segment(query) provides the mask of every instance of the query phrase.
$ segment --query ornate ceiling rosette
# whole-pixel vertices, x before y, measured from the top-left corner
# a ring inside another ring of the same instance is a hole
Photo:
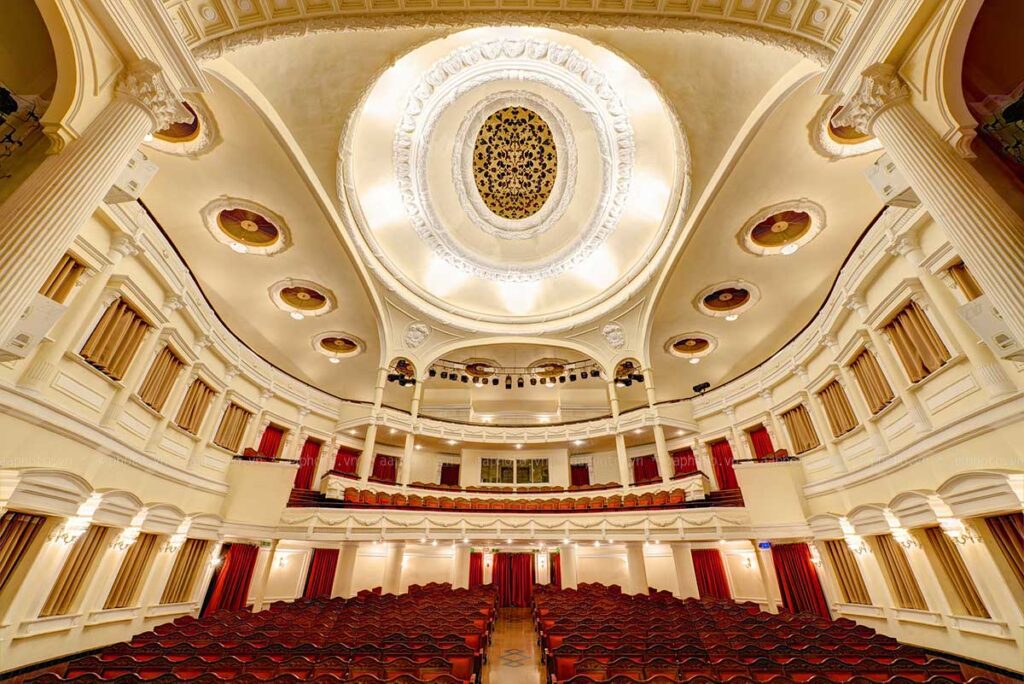
[[[255,202],[245,199],[222,196],[208,203],[201,211],[204,224],[209,232],[217,241],[230,247],[235,251],[242,254],[273,255],[285,250],[291,245],[290,232],[283,218],[269,209]]]
[[[760,290],[751,283],[741,279],[737,279],[716,284],[708,287],[701,291],[694,301],[694,305],[697,310],[711,317],[731,319],[751,308],[760,298]]]
[[[287,278],[272,285],[269,289],[270,296],[275,305],[283,311],[304,316],[320,316],[333,311],[336,307],[336,297],[328,288],[311,281],[291,278]]]
[[[834,120],[843,108],[837,106],[836,102],[838,98],[828,98],[808,126],[809,137],[812,147],[821,155],[831,160],[836,160],[868,154],[882,149],[882,145],[876,138],[866,135],[852,127],[837,125]]]
[[[819,204],[808,199],[802,199],[783,202],[762,208],[747,221],[738,233],[737,238],[743,249],[758,256],[775,255],[791,255],[815,238],[826,227],[826,216],[824,208]]]

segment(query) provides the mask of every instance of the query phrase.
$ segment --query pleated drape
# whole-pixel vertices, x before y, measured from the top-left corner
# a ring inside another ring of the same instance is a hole
[[[192,434],[197,434],[215,393],[212,388],[200,379],[196,379],[189,387],[179,409],[175,422],[181,428]]]
[[[245,431],[252,416],[251,412],[232,402],[225,411],[213,441],[218,445],[233,452],[237,452],[241,444]]]
[[[967,267],[963,262],[959,262],[948,269],[950,275],[957,286],[968,301],[974,300],[981,296],[983,292],[975,279]]]
[[[166,345],[157,355],[138,392],[139,398],[146,404],[158,412],[161,411],[174,384],[184,365],[180,358]]]
[[[709,445],[713,471],[720,490],[733,490],[739,488],[733,466],[733,454],[728,440],[720,440]]]
[[[773,544],[771,549],[773,562],[784,608],[791,613],[811,613],[827,619],[831,617],[823,591],[807,545],[802,543]]]
[[[927,605],[919,586],[907,559],[903,549],[889,533],[872,537],[875,543],[876,554],[892,596],[898,607],[909,609],[927,610]]]
[[[703,598],[719,598],[730,599],[731,595],[721,554],[718,549],[692,549],[691,554],[695,572],[699,596]]]
[[[531,604],[534,582],[535,584],[533,555],[529,553],[498,553],[494,555],[493,577],[492,582],[497,587],[498,600],[500,607],[527,607]]]
[[[377,454],[374,461],[371,478],[388,483],[395,483],[397,480],[397,458],[381,454]]]
[[[314,548],[306,580],[303,596],[305,598],[329,597],[332,591],[339,555],[339,549],[321,548]]]
[[[265,428],[257,450],[258,455],[268,458],[277,458],[285,433],[284,429],[271,424]]]
[[[871,600],[864,579],[853,553],[844,540],[827,540],[824,544],[833,572],[836,577],[845,602],[864,605],[871,605]]]
[[[549,558],[550,574],[550,584],[558,589],[562,589],[561,564],[561,557],[560,553],[552,553]]]
[[[469,588],[473,588],[483,584],[483,552],[471,552],[469,561],[469,577],[468,584]]]
[[[877,414],[894,399],[894,394],[875,356],[865,348],[849,366],[873,415]]]
[[[794,450],[798,454],[814,449],[820,445],[820,441],[815,430],[809,414],[804,404],[800,404],[781,415],[792,442]]]
[[[159,535],[147,533],[140,533],[136,540],[125,554],[113,584],[104,604],[104,609],[122,608],[132,606],[137,602],[141,588],[156,552],[159,541]]]
[[[258,545],[236,544],[228,544],[222,567],[217,577],[215,584],[204,612],[204,616],[220,610],[237,610],[245,607],[250,584],[258,553]]]
[[[1004,515],[989,517],[984,520],[999,550],[1005,559],[1010,570],[1016,577],[1019,583],[1024,587],[1024,514],[1018,513],[1013,513]]]
[[[120,380],[130,364],[150,326],[127,302],[120,298],[112,303],[101,317],[97,325],[81,350],[81,356],[97,369],[115,380]]]
[[[4,588],[31,546],[46,519],[45,517],[12,511],[7,511],[0,518],[0,591]]]
[[[924,535],[932,555],[936,562],[936,569],[945,579],[944,587],[955,612],[981,618],[990,618],[989,614],[961,555],[953,542],[939,526],[924,529]]]
[[[754,453],[755,458],[760,459],[766,458],[772,456],[775,450],[767,430],[764,426],[759,426],[748,432],[749,437]]]
[[[300,453],[299,466],[293,483],[293,487],[299,489],[311,489],[313,485],[313,480],[317,466],[320,450],[322,445],[319,441],[312,438],[307,438]]]
[[[339,472],[347,474],[355,474],[356,472],[359,453],[345,446],[341,446],[338,450],[335,459],[333,470]]]
[[[459,486],[460,482],[460,463],[442,463],[440,473],[440,484],[447,486]]]
[[[638,484],[658,481],[659,477],[656,459],[652,454],[638,457],[632,459],[632,464],[634,484]]]
[[[40,612],[40,617],[45,617],[68,614],[74,607],[80,594],[107,545],[111,528],[92,524],[77,541],[65,562]]]
[[[578,487],[590,485],[590,469],[587,463],[570,464],[570,482],[571,486]]]
[[[832,381],[817,394],[822,402],[833,436],[837,437],[851,431],[857,426],[858,422],[843,387],[836,381]]]
[[[73,290],[79,278],[86,269],[84,265],[79,262],[71,254],[65,254],[50,274],[39,291],[44,296],[58,303],[64,303],[68,296]]]
[[[177,553],[169,576],[160,600],[160,604],[184,603],[190,600],[203,565],[206,561],[211,544],[209,540],[195,539],[186,539]]]
[[[926,377],[946,363],[950,357],[949,352],[932,325],[916,302],[912,301],[884,327],[911,382],[916,382]]]

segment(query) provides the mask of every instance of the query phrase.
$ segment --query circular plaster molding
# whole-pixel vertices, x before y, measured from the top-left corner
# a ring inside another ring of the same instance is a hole
[[[470,111],[460,126],[456,139],[463,142],[455,146],[452,163],[453,182],[461,206],[476,226],[488,234],[507,240],[523,240],[532,238],[545,232],[564,214],[572,198],[578,165],[575,143],[570,127],[563,114],[549,101],[527,91],[508,91],[492,94],[478,102]],[[494,213],[483,201],[476,183],[473,170],[473,157],[477,131],[494,111],[514,106],[524,106],[536,112],[545,122],[551,131],[558,157],[555,182],[545,203],[535,214],[520,220],[506,219]]]
[[[799,248],[813,240],[826,226],[826,216],[824,208],[819,204],[806,198],[802,198],[797,200],[787,201],[761,208],[744,224],[736,236],[741,247],[749,253],[760,256],[781,255],[793,254],[791,250],[783,253],[783,249],[791,247]],[[776,246],[766,246],[755,241],[752,236],[753,229],[766,219],[772,216],[787,211],[806,213],[809,217],[810,224],[806,231],[795,240]]]
[[[693,304],[696,309],[707,316],[718,318],[737,316],[747,311],[759,301],[761,296],[759,289],[751,283],[742,279],[736,279],[718,283],[705,288],[694,299]],[[730,288],[745,290],[748,294],[747,300],[737,307],[720,310],[709,308],[705,302],[705,298],[717,291]]]
[[[366,345],[361,339],[348,333],[341,331],[328,331],[314,336],[311,341],[313,349],[323,355],[333,359],[339,359],[350,358],[358,355],[365,351]],[[353,347],[350,351],[334,351],[324,346],[324,342],[334,338],[338,338],[346,340],[352,343]]]
[[[615,229],[627,201],[636,147],[628,111],[604,74],[573,48],[541,39],[506,38],[483,41],[459,48],[437,62],[411,91],[398,125],[393,146],[394,165],[402,201],[415,232],[439,258],[474,277],[497,282],[532,282],[552,278],[584,262]],[[429,199],[427,161],[433,130],[444,110],[464,94],[487,83],[511,80],[533,82],[550,88],[572,100],[593,122],[602,160],[602,185],[597,209],[572,243],[528,266],[511,266],[465,250],[445,229]]]
[[[337,301],[333,291],[315,282],[300,279],[286,278],[271,285],[268,291],[272,301],[281,311],[300,314],[305,317],[315,317],[324,315],[336,309]],[[306,308],[289,303],[285,298],[284,291],[290,288],[301,288],[314,291],[324,298],[324,302],[319,308]]]
[[[716,350],[718,346],[718,340],[714,336],[701,332],[688,332],[673,336],[665,343],[664,348],[667,353],[678,358],[688,359],[701,358],[707,356]],[[685,351],[676,347],[676,344],[687,339],[703,340],[708,344],[704,347],[691,352]]]
[[[814,150],[820,155],[830,160],[836,160],[864,155],[881,150],[883,145],[877,138],[871,137],[859,142],[842,142],[833,135],[830,129],[831,121],[836,112],[837,106],[837,98],[829,98],[816,114],[808,126],[809,140]]]
[[[145,141],[144,145],[164,153],[177,156],[196,157],[210,151],[220,143],[221,139],[219,129],[211,111],[202,98],[195,97],[186,101],[187,106],[194,112],[199,124],[196,134],[191,138],[178,141],[159,138],[159,133],[154,134],[151,140]]]
[[[205,226],[216,241],[227,246],[241,253],[268,256],[283,252],[291,246],[291,238],[290,231],[282,217],[264,206],[249,200],[221,195],[199,210]],[[233,209],[241,209],[258,214],[274,225],[279,234],[278,239],[269,245],[263,246],[244,245],[244,249],[238,249],[239,243],[235,240],[222,229],[218,219],[221,212]]]

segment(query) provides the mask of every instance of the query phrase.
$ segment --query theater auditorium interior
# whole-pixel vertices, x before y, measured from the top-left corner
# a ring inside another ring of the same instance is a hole
[[[413,684],[1007,683],[1024,681],[1024,1],[1018,0],[2,0],[0,17],[0,680],[8,682],[339,682]]]

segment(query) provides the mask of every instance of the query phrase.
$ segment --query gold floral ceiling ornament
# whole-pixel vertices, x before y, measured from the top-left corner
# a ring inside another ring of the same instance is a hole
[[[781,255],[785,256],[793,254],[816,237],[825,228],[825,212],[822,206],[805,198],[772,205],[758,210],[742,227],[737,235],[738,243],[747,251],[758,256]]]
[[[731,321],[754,305],[760,299],[760,292],[753,284],[743,280],[734,280],[720,283],[708,287],[701,291],[694,301],[695,307],[701,312],[709,316],[725,318]]]
[[[334,363],[338,363],[341,359],[358,355],[365,349],[365,343],[358,338],[348,333],[339,331],[329,331],[315,336],[312,340],[313,349],[326,356]]]
[[[269,289],[270,298],[278,308],[291,314],[293,318],[299,319],[312,316],[320,316],[333,311],[336,307],[336,299],[334,294],[327,288],[315,282],[291,278],[287,278],[273,284]]]
[[[711,335],[700,332],[690,332],[674,336],[665,343],[665,351],[671,355],[688,360],[692,363],[699,363],[699,359],[712,353],[718,346],[717,340]]]
[[[537,213],[548,199],[555,185],[558,155],[551,129],[540,115],[526,107],[513,106],[496,110],[485,120],[476,137],[473,155],[473,170],[475,183],[482,199],[489,209],[502,218],[516,220],[527,218]]]
[[[207,204],[200,212],[208,230],[217,241],[228,246],[234,251],[241,254],[273,255],[287,249],[291,244],[289,231],[282,217],[265,207],[249,200],[222,196]]]

